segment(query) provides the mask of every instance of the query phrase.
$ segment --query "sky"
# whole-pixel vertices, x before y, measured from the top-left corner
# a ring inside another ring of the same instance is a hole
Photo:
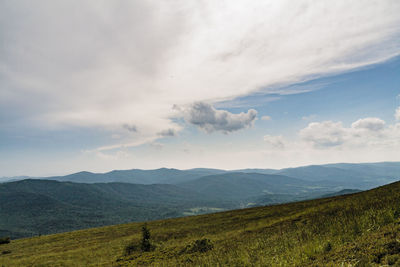
[[[339,162],[361,162],[400,161],[400,15],[400,2],[396,0],[280,1],[122,1],[89,0],[81,1],[15,1],[1,0],[0,5],[0,176],[45,176],[66,174],[84,170],[96,172],[133,168],[150,169],[164,167],[184,169],[202,167],[228,169],[253,168],[279,168]]]

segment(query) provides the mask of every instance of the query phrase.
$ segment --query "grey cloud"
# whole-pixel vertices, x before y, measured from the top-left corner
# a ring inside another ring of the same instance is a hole
[[[165,66],[183,33],[184,28],[187,24],[183,13],[178,11],[174,4],[153,3],[142,1],[96,1],[74,2],[61,0],[56,2],[52,1],[42,1],[35,3],[28,1],[0,1],[0,8],[0,78],[0,113],[3,108],[8,108],[5,118],[9,121],[18,121],[12,118],[18,116],[23,124],[30,118],[39,118],[45,122],[54,123],[49,117],[62,121],[69,120],[69,114],[90,113],[92,123],[105,125],[105,113],[110,114],[116,110],[130,106],[138,106],[138,102],[126,100],[136,98],[128,96],[123,85],[135,83],[136,88],[142,86],[147,93],[155,89],[142,85],[164,73]],[[126,122],[119,114],[115,120]],[[136,95],[137,89],[129,91],[131,95]],[[84,120],[86,116],[78,116]]]
[[[383,130],[385,126],[385,122],[382,120],[378,118],[363,118],[365,119],[360,119],[353,123],[352,124],[352,128],[357,129],[363,129],[371,131],[379,131]]]
[[[138,131],[136,126],[132,124],[131,125],[129,124],[125,124],[124,123],[123,128],[131,132],[136,132]]]
[[[176,41],[180,38],[183,28],[186,24],[182,22],[184,18],[177,11],[171,16],[166,15],[165,8],[171,8],[161,3],[156,10],[151,3],[140,1],[98,1],[94,2],[44,1],[35,4],[30,1],[22,1],[17,3],[13,1],[5,1],[0,4],[0,16],[5,19],[0,20],[0,32],[5,45],[0,47],[0,58],[6,62],[9,69],[41,75],[50,72],[58,78],[66,71],[82,71],[98,67],[98,64],[110,64],[116,61],[120,64],[127,64],[132,70],[142,73],[151,74],[157,72],[160,64],[166,58],[170,48],[175,45]],[[24,14],[26,10],[30,10],[29,15]],[[67,36],[68,42],[62,37]],[[25,43],[29,39],[29,46]]]
[[[158,133],[158,135],[159,135],[163,137],[171,137],[176,136],[176,131],[174,129],[170,128],[165,130],[164,130]]]
[[[213,132],[218,131],[222,132],[226,134],[242,129],[247,128],[252,126],[255,120],[257,115],[257,111],[253,109],[249,109],[246,113],[242,112],[238,114],[234,114],[229,112],[225,110],[217,110],[211,105],[207,103],[201,102],[196,102],[184,110],[184,115],[185,121],[196,126],[201,129],[209,133]]]
[[[157,150],[162,150],[164,146],[163,144],[155,142],[151,143],[150,142],[150,146],[151,146]]]

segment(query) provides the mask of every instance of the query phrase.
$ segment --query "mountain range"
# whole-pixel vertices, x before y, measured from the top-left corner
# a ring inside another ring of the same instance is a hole
[[[12,182],[4,182],[0,184],[0,234],[17,238],[35,235],[61,232],[112,224],[161,219],[255,206],[275,204],[345,194],[368,189],[395,181],[400,179],[400,162],[385,162],[383,163],[317,165],[277,170],[265,169],[248,169],[232,171],[199,168],[187,170],[169,169],[164,168],[153,170],[117,170],[106,173],[81,172],[64,176],[36,178],[27,177],[11,178]]]
[[[43,179],[81,183],[103,183],[116,182],[140,184],[177,184],[190,181],[202,177],[213,175],[232,173],[253,173],[282,175],[307,181],[316,181],[320,184],[332,186],[367,189],[394,181],[400,177],[400,162],[381,162],[379,163],[344,163],[320,165],[313,165],[293,168],[277,169],[253,169],[227,170],[200,168],[185,170],[163,168],[152,170],[143,170],[139,169],[125,170],[116,170],[105,173],[95,173],[84,171],[63,176],[41,177],[17,176],[19,177],[2,177],[0,181],[6,182],[30,178]]]

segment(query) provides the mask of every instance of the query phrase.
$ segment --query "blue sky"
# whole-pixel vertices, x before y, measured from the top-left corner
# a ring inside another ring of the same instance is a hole
[[[331,120],[339,120],[346,124],[350,124],[356,120],[363,117],[378,117],[392,123],[395,121],[394,110],[400,105],[400,99],[396,97],[400,94],[400,58],[398,57],[386,62],[375,65],[359,70],[318,79],[295,85],[293,86],[300,86],[306,89],[310,87],[318,89],[312,91],[296,94],[280,96],[278,100],[264,103],[258,107],[256,98],[253,105],[251,103],[243,109],[247,109],[256,106],[260,116],[267,115],[274,119],[266,122],[258,121],[257,124],[272,124],[271,134],[280,134],[297,130],[301,127],[306,126],[310,121]],[[227,109],[233,112],[244,111],[239,109]]]
[[[174,1],[172,5],[158,2],[86,1],[79,7],[68,1],[36,3],[33,10],[29,1],[5,1],[0,4],[0,97],[0,176],[30,175],[41,176],[64,174],[84,170],[100,172],[116,169],[172,167],[177,168],[207,167],[228,169],[251,168],[276,168],[337,162],[400,161],[400,149],[400,5],[398,1],[336,1],[304,1],[294,3],[290,1],[255,1],[246,5],[239,1],[190,3],[186,1]]]

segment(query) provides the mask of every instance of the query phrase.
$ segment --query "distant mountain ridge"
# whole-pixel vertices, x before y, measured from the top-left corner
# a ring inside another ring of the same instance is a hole
[[[46,177],[41,179],[46,179],[62,181],[68,181],[82,183],[97,183],[118,182],[142,184],[154,184],[158,183],[167,184],[176,184],[191,181],[201,177],[213,175],[232,173],[256,173],[281,175],[308,181],[316,181],[327,186],[342,186],[342,188],[352,188],[367,189],[389,183],[400,179],[400,162],[383,162],[379,163],[361,163],[359,164],[345,163],[303,166],[305,167],[287,168],[278,170],[270,169],[245,169],[228,171],[226,170],[200,168],[194,169],[183,170],[162,168],[153,170],[142,170],[138,169],[126,170],[116,170],[106,173],[101,173],[81,172],[64,176]]]
[[[138,169],[126,170],[115,170],[105,173],[93,173],[84,171],[64,176],[46,177],[41,179],[45,179],[61,181],[66,181],[82,183],[96,183],[119,182],[139,184],[174,184],[186,181],[190,179],[195,179],[204,176],[223,173],[225,172],[224,170],[210,169],[202,169],[180,170],[176,169],[160,168],[161,169],[149,170],[142,170]]]
[[[105,173],[95,173],[84,171],[63,176],[41,177],[18,176],[16,177],[1,177],[0,182],[7,182],[31,178],[34,179],[44,179],[82,183],[101,183],[118,182],[140,184],[176,184],[191,181],[201,177],[220,174],[231,173],[252,173],[271,174],[287,176],[308,181],[317,181],[326,185],[333,186],[345,186],[342,188],[361,188],[366,189],[389,183],[400,179],[400,162],[381,162],[377,163],[341,163],[318,165],[312,165],[292,168],[276,169],[253,169],[223,170],[217,169],[199,168],[184,170],[164,168],[149,170],[134,169],[128,170],[115,170]]]

